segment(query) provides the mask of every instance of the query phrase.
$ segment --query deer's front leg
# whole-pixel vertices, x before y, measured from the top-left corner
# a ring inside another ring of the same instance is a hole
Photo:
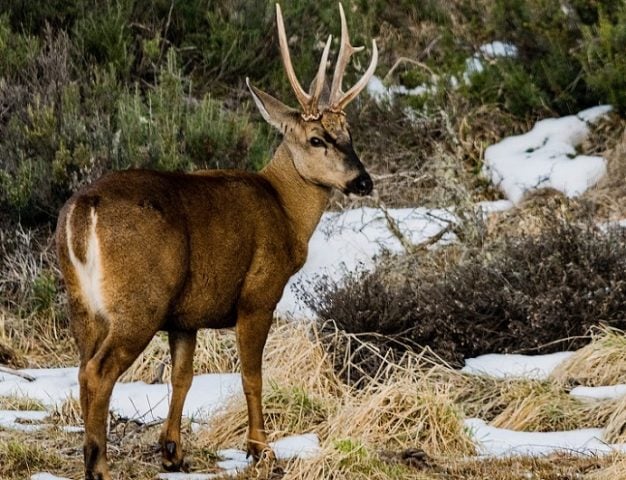
[[[241,363],[241,369],[243,388],[247,403],[249,428],[248,433],[248,454],[253,456],[257,461],[265,455],[273,460],[273,454],[267,443],[262,410],[262,355],[268,332],[272,322],[273,312],[239,313],[236,327],[238,346]]]
[[[180,430],[181,424],[181,417],[185,399],[193,379],[193,357],[196,344],[196,332],[170,331],[168,335],[171,353],[172,365],[171,381],[172,385],[172,396],[168,416],[161,433],[160,442],[162,453],[162,463],[164,468],[169,471],[179,471],[183,463],[183,455]]]

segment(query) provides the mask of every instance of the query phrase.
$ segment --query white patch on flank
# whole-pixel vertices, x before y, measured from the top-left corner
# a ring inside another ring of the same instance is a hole
[[[72,247],[72,241],[71,218],[73,214],[75,206],[73,205],[68,215],[66,225],[66,232],[69,254],[71,262],[77,274],[80,286],[85,300],[93,313],[105,313],[105,309],[104,300],[102,294],[102,270],[99,240],[96,233],[97,219],[97,215],[93,206],[90,211],[91,221],[87,246],[85,263],[82,263],[76,256]]]

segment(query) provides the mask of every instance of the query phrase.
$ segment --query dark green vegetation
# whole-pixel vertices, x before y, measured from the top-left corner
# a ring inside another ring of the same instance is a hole
[[[251,108],[243,82],[247,75],[259,86],[288,101],[291,97],[278,54],[273,1],[163,0],[54,0],[48,1],[22,0],[0,3],[0,205],[2,216],[30,223],[52,222],[60,205],[77,188],[109,170],[133,167],[187,170],[215,167],[257,169],[265,163],[277,138],[265,125],[250,118]],[[355,45],[375,35],[381,47],[380,77],[396,65],[388,81],[412,87],[440,77],[433,95],[401,99],[395,106],[377,107],[364,97],[353,123],[359,127],[358,139],[366,161],[381,173],[398,170],[418,172],[433,155],[463,156],[470,183],[481,184],[474,177],[481,150],[458,152],[458,141],[446,134],[487,111],[489,122],[473,128],[470,134],[485,142],[502,127],[510,133],[538,115],[570,113],[597,103],[612,102],[622,113],[626,107],[626,6],[619,0],[573,1],[563,9],[560,2],[544,0],[431,0],[398,2],[351,0],[346,5]],[[321,40],[330,32],[339,33],[335,1],[310,2],[299,0],[284,6],[295,67],[302,79],[310,79],[318,60]],[[474,76],[471,84],[453,88],[451,78],[462,79],[466,58],[471,57],[481,43],[494,40],[512,41],[519,49],[519,57],[485,61],[485,71]],[[387,203],[414,203],[417,199],[400,187],[386,197]],[[405,104],[415,109],[417,121],[408,121],[403,113]],[[429,178],[414,185],[427,190],[437,179]],[[364,68],[357,62],[357,70],[348,73],[347,84]],[[419,67],[402,57],[423,63]],[[381,118],[398,118],[385,123]]]

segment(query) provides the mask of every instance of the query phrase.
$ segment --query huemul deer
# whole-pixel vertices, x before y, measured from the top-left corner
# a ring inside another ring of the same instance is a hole
[[[326,42],[319,68],[309,93],[304,91],[297,79],[290,58],[281,10],[276,4],[280,50],[286,73],[302,111],[287,107],[277,99],[246,83],[263,118],[282,133],[283,139],[270,162],[260,173],[217,170],[190,174],[132,170],[109,173],[71,197],[60,213],[56,234],[59,261],[68,292],[72,331],[80,353],[80,402],[85,425],[84,456],[86,479],[110,480],[106,457],[106,440],[109,400],[116,380],[128,368],[159,330],[168,331],[172,362],[172,399],[160,439],[164,468],[177,471],[183,462],[180,429],[182,407],[193,377],[192,363],[198,329],[235,327],[240,357],[243,388],[248,408],[248,453],[257,458],[273,455],[267,444],[262,413],[262,354],[275,309],[289,278],[300,269],[307,257],[308,242],[324,210],[332,188],[361,195],[370,193],[374,185],[355,151],[343,108],[363,90],[375,69],[378,55],[375,40],[372,44],[372,61],[361,79],[346,92],[342,92],[342,78],[352,53],[363,49],[350,46],[344,13],[340,4],[341,44],[330,89],[325,87],[325,72],[332,37]]]

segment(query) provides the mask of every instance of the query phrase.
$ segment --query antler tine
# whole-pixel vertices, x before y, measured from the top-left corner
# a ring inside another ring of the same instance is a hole
[[[331,107],[333,110],[342,111],[348,103],[349,103],[366,87],[376,68],[378,57],[378,51],[376,42],[373,38],[372,43],[372,59],[368,68],[361,79],[352,87],[339,99],[333,103]]]
[[[279,4],[277,2],[276,9],[277,23],[280,51],[287,76],[298,101],[303,109],[307,114],[311,98],[304,90],[301,86],[297,78],[291,61],[281,9]]]
[[[343,8],[341,3],[339,3],[340,16],[341,20],[341,43],[333,78],[330,97],[330,104],[332,105],[339,100],[342,94],[341,87],[344,73],[351,56],[355,53],[361,51],[365,47],[354,47],[350,44],[348,28]]]
[[[313,109],[317,109],[319,100],[325,83],[326,67],[328,59],[331,44],[332,40],[332,35],[329,36],[324,49],[316,77],[315,78],[315,85],[314,90],[311,94],[310,107]]]

